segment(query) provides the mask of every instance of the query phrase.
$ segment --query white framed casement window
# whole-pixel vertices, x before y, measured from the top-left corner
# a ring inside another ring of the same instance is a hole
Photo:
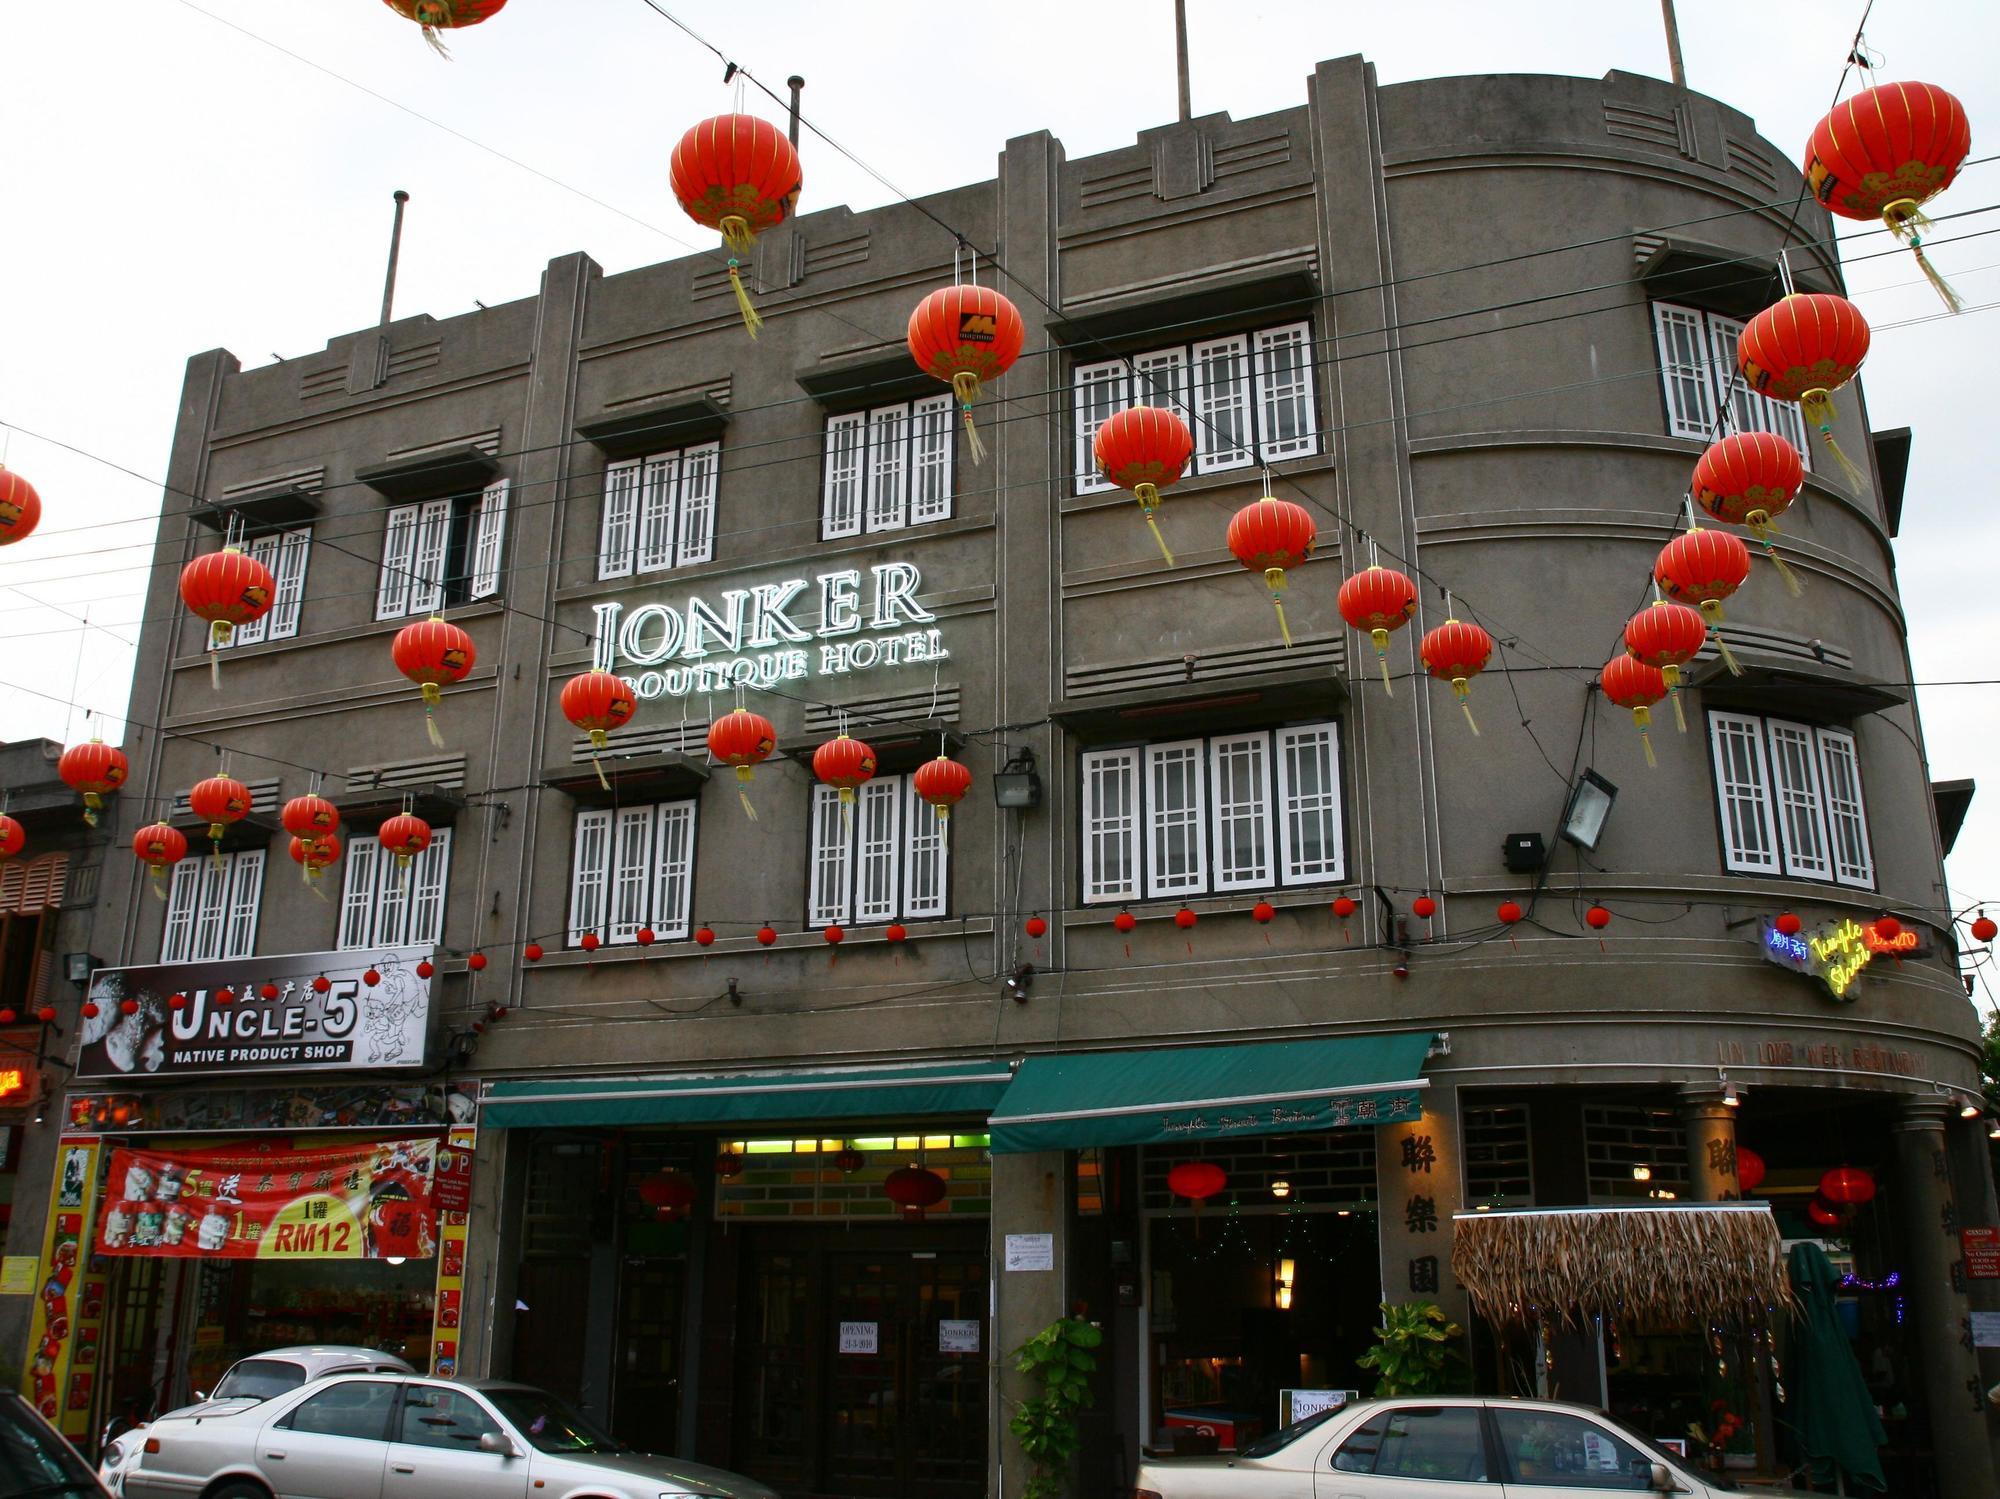
[[[347,844],[342,898],[336,947],[344,951],[406,945],[435,946],[442,938],[452,835],[450,828],[435,829],[430,845],[405,866],[374,837],[355,837]]]
[[[1801,412],[1796,404],[1773,400],[1747,387],[1737,364],[1738,341],[1745,323],[1678,303],[1654,302],[1652,306],[1669,435],[1706,441],[1740,431],[1768,431],[1784,438],[1800,451],[1810,471],[1812,454]]]
[[[251,558],[263,564],[271,573],[275,584],[272,605],[261,617],[233,629],[230,647],[262,643],[266,641],[294,637],[298,633],[312,528],[301,527],[250,539],[245,548]]]
[[[608,945],[632,945],[641,929],[650,929],[659,940],[680,940],[691,934],[696,802],[690,799],[625,808],[580,810],[576,813],[567,941],[574,948],[589,933]]]
[[[811,850],[808,867],[807,924],[814,927],[842,924],[866,925],[944,917],[948,909],[948,824],[917,796],[908,776],[877,776],[857,789],[855,802],[843,808],[835,788],[814,786],[811,805]]]
[[[377,620],[433,613],[447,606],[497,595],[501,586],[503,549],[509,499],[509,481],[501,478],[476,495],[441,498],[397,506],[388,510],[376,602]]]
[[[1875,877],[1855,737],[1846,730],[1739,713],[1711,711],[1709,719],[1725,870],[1823,881],[1874,889]]]
[[[953,512],[955,444],[953,397],[947,393],[829,417],[826,422],[822,477],[822,539],[835,539],[891,531],[950,518]]]
[[[246,957],[254,953],[266,859],[265,849],[249,849],[223,855],[219,861],[212,856],[190,856],[173,866],[160,958],[161,963],[208,961]]]
[[[601,580],[667,570],[713,559],[719,441],[608,464],[601,510],[597,576]]]
[[[1313,454],[1319,450],[1312,328],[1307,320],[1133,354],[1124,358],[1078,363],[1073,370],[1074,490],[1079,495],[1104,491],[1112,486],[1095,468],[1095,432],[1109,417],[1135,403],[1165,406],[1179,411],[1188,421],[1196,443],[1191,471],[1208,474]]]
[[[1088,905],[1340,882],[1346,879],[1337,723],[1321,722],[1196,739],[1084,752],[1080,759],[1080,849],[1083,902]]]

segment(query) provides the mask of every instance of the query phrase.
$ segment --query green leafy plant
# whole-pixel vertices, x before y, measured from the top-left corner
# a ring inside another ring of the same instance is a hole
[[[1464,1332],[1434,1302],[1382,1303],[1383,1325],[1376,1330],[1377,1346],[1357,1358],[1357,1366],[1377,1372],[1377,1397],[1438,1394],[1444,1391],[1457,1365],[1465,1360],[1457,1345]]]
[[[1043,1393],[1023,1403],[1009,1424],[1034,1469],[1025,1491],[1026,1499],[1055,1499],[1065,1491],[1067,1467],[1080,1442],[1075,1413],[1094,1404],[1089,1381],[1097,1366],[1093,1350],[1102,1344],[1102,1332],[1088,1321],[1075,1317],[1059,1319],[1015,1350],[1016,1370],[1037,1380]]]

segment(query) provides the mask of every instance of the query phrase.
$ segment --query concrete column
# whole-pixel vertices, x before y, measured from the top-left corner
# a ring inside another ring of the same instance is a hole
[[[1724,1103],[1720,1087],[1691,1087],[1682,1089],[1680,1104],[1686,1134],[1689,1174],[1689,1200],[1711,1202],[1737,1201],[1741,1196],[1737,1167],[1735,1110]]]
[[[1451,1272],[1453,1216],[1464,1205],[1455,1090],[1434,1087],[1426,1091],[1424,1113],[1419,1121],[1377,1127],[1377,1192],[1383,1302],[1434,1301],[1460,1326],[1468,1325],[1469,1299]]]
[[[1941,1499],[1989,1499],[2000,1490],[1977,1361],[1968,1346],[1969,1309],[1960,1257],[1959,1216],[1952,1188],[1947,1139],[1952,1107],[1942,1100],[1914,1099],[1905,1101],[1894,1129],[1896,1172],[1893,1189],[1898,1202],[1907,1255],[1906,1278],[1918,1340]]]
[[[1038,1385],[1015,1370],[1012,1351],[1068,1312],[1066,1169],[1061,1151],[994,1155],[992,1161],[991,1274],[994,1280],[991,1359],[996,1371],[994,1402],[989,1412],[989,1493],[1000,1499],[1016,1499],[1026,1493],[1032,1467],[1007,1426],[1022,1403],[1040,1393]],[[1027,1234],[1052,1235],[1054,1268],[1044,1271],[1006,1271],[1006,1237]]]
[[[1992,1149],[1987,1134],[1987,1120],[1967,1122],[1954,1121],[1946,1127],[1954,1192],[1963,1227],[2000,1225],[2000,1194],[1996,1194]],[[2000,1280],[1966,1279],[1967,1299],[1973,1312],[2000,1312]],[[1989,1389],[2000,1380],[2000,1349],[1976,1349],[1982,1384]],[[2000,1418],[1989,1405],[1985,1421],[1989,1444],[1994,1450],[1996,1471],[2000,1471]]]

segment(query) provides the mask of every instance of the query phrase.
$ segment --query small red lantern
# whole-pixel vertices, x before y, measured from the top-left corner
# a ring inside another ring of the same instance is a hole
[[[950,384],[960,403],[970,451],[975,463],[983,461],[984,451],[973,423],[971,409],[984,381],[996,379],[1016,362],[1025,341],[1024,325],[1015,304],[991,288],[957,285],[932,292],[912,311],[906,337],[913,358],[926,374]]]
[[[137,1000],[128,998],[120,1002],[120,1012],[125,1015],[134,1015],[138,1013],[140,1007]],[[96,1006],[92,1006],[93,1011]]]
[[[1970,928],[1971,934],[1976,941],[1983,943],[1991,943],[2000,933],[2000,925],[1986,915],[1982,909],[1972,922]]]
[[[307,837],[290,838],[288,850],[290,857],[302,867],[302,878],[309,887],[316,885],[322,871],[337,860],[341,851],[339,841],[335,835],[328,833]]]
[[[25,538],[35,530],[41,516],[42,503],[34,486],[13,471],[0,466],[0,546],[10,545]]]
[[[1407,575],[1393,569],[1374,565],[1348,578],[1338,592],[1338,609],[1350,627],[1370,633],[1386,693],[1392,691],[1386,659],[1390,633],[1402,627],[1416,612],[1418,601],[1417,587]]]
[[[1268,902],[1259,900],[1253,907],[1251,913],[1254,920],[1261,924],[1267,924],[1275,919],[1276,911],[1275,906]]]
[[[57,1011],[52,1005],[43,1005],[35,1012],[38,1020],[44,1024],[52,1024],[57,1018]]]
[[[883,1182],[884,1193],[902,1209],[905,1218],[921,1218],[926,1210],[943,1200],[947,1192],[946,1183],[937,1173],[912,1165],[890,1172]]]
[[[843,1144],[842,1148],[832,1158],[837,1169],[848,1175],[861,1168],[865,1161],[864,1154],[850,1145]]]
[[[843,733],[815,749],[812,759],[812,769],[819,782],[837,789],[839,801],[845,806],[851,806],[855,800],[857,789],[875,776],[877,763],[874,751],[864,742]]]
[[[642,1181],[638,1190],[642,1201],[663,1221],[668,1221],[688,1211],[696,1201],[697,1193],[693,1181],[681,1172],[668,1170]]]
[[[1131,912],[1122,910],[1115,915],[1113,923],[1115,929],[1122,935],[1128,935],[1136,929],[1137,919]]]
[[[1437,909],[1437,904],[1435,900],[1427,895],[1420,895],[1412,901],[1411,909],[1414,915],[1427,921],[1431,920],[1435,916]]]
[[[1612,919],[1612,913],[1606,908],[1600,905],[1594,904],[1587,910],[1585,918],[1588,925],[1595,930],[1602,930],[1608,927]]]
[[[1510,899],[1499,904],[1496,911],[1497,918],[1502,924],[1510,926],[1519,923],[1523,918],[1524,912],[1519,903]]]
[[[17,1011],[11,1008],[0,1008],[0,1026],[11,1026],[17,1023],[20,1017]]]
[[[940,822],[947,819],[951,808],[961,800],[970,788],[973,778],[970,769],[942,754],[918,768],[912,779],[913,788],[920,799],[933,807]]]
[[[380,845],[395,857],[399,868],[407,869],[413,859],[425,851],[433,841],[433,830],[428,822],[410,813],[400,813],[385,820],[377,832]]]
[[[225,775],[208,778],[196,784],[189,792],[189,805],[195,815],[209,824],[208,833],[214,857],[219,864],[221,860],[221,843],[227,826],[241,820],[250,810],[252,799],[249,789],[241,782]]]
[[[1420,655],[1431,676],[1449,682],[1476,737],[1480,731],[1469,710],[1470,679],[1486,667],[1494,647],[1493,638],[1480,626],[1450,618],[1424,636],[1420,645]]]
[[[213,996],[214,1000],[219,1006],[232,1006],[236,998],[235,992],[227,986],[214,991]]]
[[[189,611],[210,624],[210,646],[216,651],[228,646],[236,626],[257,620],[269,610],[275,594],[275,581],[265,565],[233,546],[196,557],[183,568],[179,581],[179,591]],[[211,656],[212,680],[219,686],[219,661]]]
[[[656,933],[648,926],[642,926],[634,933],[634,939],[637,944],[643,947],[652,945],[656,939]]]
[[[755,935],[760,946],[769,947],[775,944],[778,939],[778,934],[774,928],[767,925],[761,927]]]
[[[434,711],[441,703],[441,687],[463,680],[473,668],[477,656],[471,637],[461,628],[435,615],[403,627],[392,641],[392,658],[400,673],[420,686],[429,740],[435,747],[444,748],[444,741],[436,725]]]
[[[330,992],[332,982],[322,972],[311,981],[311,987],[317,994],[324,995]]]
[[[1186,422],[1172,410],[1142,405],[1117,413],[1099,427],[1094,438],[1094,455],[1098,468],[1115,486],[1132,492],[1168,566],[1174,566],[1174,559],[1158,527],[1155,513],[1160,505],[1160,491],[1176,483],[1193,455],[1194,441]]]
[[[0,812],[0,861],[11,859],[20,853],[25,846],[25,830],[17,819]]]
[[[530,942],[524,945],[523,954],[525,961],[532,963],[538,963],[545,956],[545,951],[542,945],[536,942]]]
[[[1803,923],[1800,917],[1790,911],[1779,914],[1774,923],[1775,929],[1781,934],[1787,936],[1796,936],[1802,928]]]
[[[99,738],[66,748],[58,762],[58,776],[65,784],[82,795],[85,806],[83,821],[89,826],[96,827],[104,795],[115,792],[129,777],[129,762],[121,750],[104,744]]]
[[[714,1170],[717,1177],[726,1180],[732,1180],[742,1174],[745,1164],[743,1156],[732,1150],[726,1148],[717,1155],[714,1164]]]
[[[1606,663],[1600,675],[1600,685],[1608,701],[1619,707],[1630,710],[1639,731],[1648,767],[1654,767],[1657,763],[1650,741],[1651,708],[1668,696],[1670,691],[1662,671],[1641,661],[1631,654],[1619,654]]]
[[[716,939],[716,932],[705,924],[696,929],[693,935],[693,939],[697,945],[705,948],[713,945]]]
[[[587,953],[595,952],[601,945],[601,938],[595,932],[585,932],[579,940],[579,947]]]
[[[1029,938],[1038,940],[1046,935],[1048,928],[1047,921],[1038,915],[1029,918],[1024,925],[1024,931]]]
[[[469,971],[477,973],[483,971],[488,965],[488,958],[483,952],[475,951],[467,957],[467,967]]]
[[[1893,916],[1885,915],[1876,920],[1873,925],[1874,932],[1885,943],[1893,942],[1901,933],[1902,926],[1899,920]]]
[[[1197,913],[1188,907],[1184,906],[1176,911],[1173,919],[1176,927],[1182,930],[1192,929],[1197,923]]]
[[[1351,898],[1344,895],[1336,898],[1332,903],[1332,909],[1337,918],[1344,920],[1351,918],[1358,909],[1358,904]]]
[[[829,945],[837,947],[845,938],[844,928],[837,924],[826,926],[823,932],[824,941]]]
[[[598,755],[608,747],[608,732],[624,725],[633,717],[637,706],[637,691],[630,682],[608,671],[592,670],[574,677],[566,683],[560,695],[560,709],[571,726],[587,732],[592,748],[592,759],[601,786],[609,790],[609,783]]]
[[[1227,1185],[1227,1175],[1221,1167],[1209,1161],[1192,1161],[1175,1164],[1168,1172],[1167,1181],[1172,1195],[1189,1199],[1197,1209],[1208,1199],[1221,1193]]]
[[[95,1002],[87,1001],[80,1006],[80,1012],[83,1018],[90,1019],[97,1018],[101,1012],[100,1007]],[[135,1005],[136,1012],[136,1002],[126,1001]]]
[[[1798,403],[1805,418],[1818,427],[1823,443],[1858,490],[1864,479],[1831,435],[1835,412],[1830,394],[1851,380],[1867,355],[1870,342],[1869,328],[1859,309],[1842,297],[1821,293],[1791,294],[1755,316],[1739,336],[1738,364],[1749,386],[1770,398]]]
[[[1653,605],[1629,619],[1624,634],[1627,651],[1638,660],[1661,671],[1674,711],[1678,730],[1685,733],[1686,723],[1678,692],[1681,681],[1681,668],[1693,659],[1707,639],[1707,626],[1698,610],[1658,598]]]
[[[1693,525],[1662,548],[1653,571],[1658,586],[1672,601],[1697,607],[1713,632],[1723,663],[1733,675],[1742,672],[1721,633],[1722,602],[1734,594],[1748,577],[1751,564],[1747,548],[1734,534]]]
[[[1738,1145],[1736,1153],[1736,1165],[1739,1189],[1744,1193],[1752,1192],[1765,1180],[1767,1172],[1766,1163],[1758,1153],[1745,1146]]]
[[[1823,1175],[1819,1184],[1819,1196],[1826,1201],[1842,1207],[1858,1207],[1871,1201],[1876,1196],[1876,1183],[1871,1173],[1863,1169],[1843,1165],[1829,1170]]]
[[[364,971],[362,978],[364,985],[371,988],[377,986],[381,980],[381,973],[372,967]],[[274,997],[267,994],[267,998]]]
[[[165,871],[186,856],[189,847],[185,835],[169,824],[156,822],[142,827],[135,833],[132,846],[136,858],[149,867],[155,893],[164,899],[166,895]]]
[[[728,275],[747,331],[754,339],[762,323],[743,286],[738,258],[752,249],[756,235],[779,225],[794,211],[803,185],[799,156],[782,129],[748,114],[726,114],[706,119],[689,129],[673,151],[670,163],[671,190],[684,212],[701,225],[719,231],[729,252]]]
[[[1298,504],[1267,495],[1236,513],[1227,530],[1227,546],[1240,563],[1249,570],[1262,572],[1273,601],[1285,646],[1290,649],[1292,641],[1282,605],[1289,570],[1309,560],[1316,541],[1317,527],[1310,514]]]
[[[508,0],[384,0],[387,5],[398,14],[420,25],[426,40],[439,55],[448,57],[449,53],[437,33],[439,29],[454,29],[480,24],[501,10]]]
[[[739,707],[712,723],[707,738],[710,754],[719,762],[734,767],[739,784],[739,798],[747,817],[756,821],[756,814],[747,794],[748,787],[754,777],[755,766],[769,757],[776,748],[776,730],[770,720],[745,708]]]
[[[892,923],[883,930],[884,941],[894,944],[898,944],[907,940],[908,934],[906,927],[899,923]]]
[[[337,828],[341,820],[338,808],[329,800],[316,794],[309,794],[290,799],[281,811],[281,824],[287,832],[298,838],[308,838],[331,832]]]

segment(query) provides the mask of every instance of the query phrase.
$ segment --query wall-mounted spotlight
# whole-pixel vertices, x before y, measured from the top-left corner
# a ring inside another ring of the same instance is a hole
[[[1027,1002],[1035,973],[1034,965],[1025,962],[1016,966],[1006,979],[1004,987],[1008,997],[1019,1003]]]
[[[1563,819],[1560,836],[1583,849],[1595,850],[1618,792],[1617,786],[1590,769],[1586,769],[1573,788]]]
[[[1035,768],[1035,755],[1030,747],[1022,747],[992,778],[995,803],[997,808],[1026,810],[1039,806],[1041,799],[1041,783]]]

